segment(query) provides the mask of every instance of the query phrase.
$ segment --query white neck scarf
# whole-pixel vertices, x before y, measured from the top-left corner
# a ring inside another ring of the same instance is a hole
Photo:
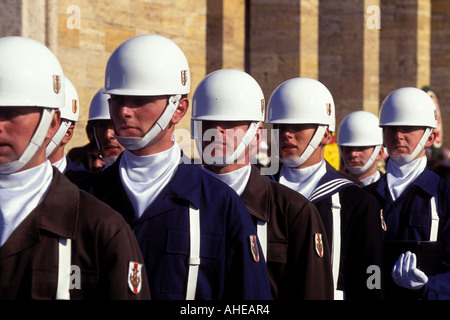
[[[120,174],[122,182],[129,198],[135,210],[135,217],[140,218],[148,206],[152,204],[161,191],[173,177],[180,162],[181,149],[176,142],[170,149],[156,154],[145,156],[138,156],[127,150],[124,151],[120,163]]]
[[[63,156],[61,159],[52,164],[55,167],[63,174],[67,166],[67,161],[66,156]]]
[[[6,175],[0,175],[0,246],[2,246],[13,232],[20,224],[37,206],[44,198],[50,186],[53,176],[53,170],[49,160],[44,163],[30,169]]]
[[[377,170],[376,169],[375,173],[368,177],[361,180],[359,181],[365,186],[366,186],[375,182],[379,180],[381,176],[379,171]]]
[[[291,168],[285,165],[281,169],[279,182],[284,185],[298,192],[304,196],[304,197],[309,198],[316,186],[321,177],[326,173],[326,164],[324,160],[314,165],[301,169],[297,169]]]
[[[234,190],[235,190],[238,195],[241,195],[245,189],[249,179],[251,171],[251,165],[247,165],[239,169],[228,173],[222,174],[218,174],[211,171],[205,168],[203,170],[212,176],[215,177],[228,185]]]
[[[386,174],[387,182],[389,190],[394,201],[398,198],[407,187],[422,173],[425,168],[427,164],[427,160],[426,155],[409,163],[402,165],[400,165],[393,161],[388,161],[387,169]]]

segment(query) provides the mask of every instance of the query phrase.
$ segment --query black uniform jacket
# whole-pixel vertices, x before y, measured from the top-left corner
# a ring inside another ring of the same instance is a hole
[[[367,285],[372,270],[382,267],[382,257],[383,219],[381,215],[381,206],[374,196],[357,185],[348,180],[327,163],[327,172],[320,180],[310,198],[311,202],[316,206],[322,218],[330,244],[333,236],[332,199],[334,193],[339,192],[341,224],[341,248],[340,267],[337,288],[345,292],[347,299],[381,299],[381,290]]]
[[[54,299],[57,287],[58,269],[58,244],[60,238],[70,238],[72,243],[71,264],[71,284],[70,299],[150,299],[149,289],[145,270],[143,266],[139,274],[130,269],[130,262],[144,263],[136,240],[129,226],[120,215],[108,206],[87,193],[79,189],[54,167],[53,169],[53,181],[44,199],[17,228],[0,249],[0,299]],[[133,287],[141,289],[137,294],[132,292]],[[135,280],[130,286],[128,280]]]
[[[300,194],[262,175],[256,166],[252,166],[250,177],[246,187],[241,196],[253,218],[267,222],[267,255],[266,260],[271,283],[272,295],[274,299],[333,299],[333,281],[331,267],[330,251],[326,237],[324,227],[319,214],[313,204]]]

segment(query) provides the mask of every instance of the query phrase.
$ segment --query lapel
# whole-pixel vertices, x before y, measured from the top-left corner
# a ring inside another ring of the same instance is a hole
[[[271,208],[271,197],[270,180],[266,177],[260,174],[260,170],[256,166],[252,165],[251,170],[250,176],[246,186],[241,196],[241,198],[244,202],[251,215],[262,221],[269,221],[269,219]]]

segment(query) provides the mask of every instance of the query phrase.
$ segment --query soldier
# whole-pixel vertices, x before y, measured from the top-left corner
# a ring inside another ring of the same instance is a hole
[[[6,37],[0,39],[0,253],[0,299],[150,299],[145,269],[140,251],[132,231],[120,215],[100,201],[75,186],[46,159],[46,147],[60,127],[60,108],[64,107],[65,85],[61,65],[53,53],[37,41],[21,37]]]
[[[275,176],[279,182],[301,193],[316,206],[322,218],[330,244],[335,290],[335,299],[353,299],[380,298],[381,290],[372,290],[367,285],[367,268],[372,265],[381,266],[381,240],[382,234],[379,205],[374,197],[354,183],[336,172],[324,159],[324,148],[331,138],[331,134],[335,129],[335,110],[333,98],[327,88],[317,80],[306,78],[293,78],[279,85],[272,94],[269,101],[267,116],[267,123],[272,124],[279,134],[278,140],[280,159],[283,163],[279,174]]]
[[[57,132],[53,137],[46,150],[47,157],[53,165],[57,168],[70,180],[75,183],[87,177],[91,173],[82,166],[76,164],[69,159],[64,153],[65,147],[69,142],[73,136],[75,125],[79,117],[79,100],[77,92],[75,88],[68,78],[64,76],[65,86],[65,105],[60,109],[61,113],[61,124]]]
[[[230,187],[207,174],[183,156],[179,146],[174,141],[174,128],[187,112],[189,104],[190,76],[188,63],[182,50],[172,40],[156,35],[140,35],[125,41],[112,54],[107,64],[105,76],[105,93],[110,95],[110,114],[114,125],[116,138],[125,150],[116,162],[95,176],[89,187],[92,193],[120,212],[131,225],[139,242],[145,261],[150,282],[153,299],[271,299],[267,272],[250,216],[244,204]]]
[[[339,127],[337,137],[337,142],[346,172],[360,181],[363,186],[373,183],[378,180],[382,174],[378,169],[378,163],[382,158],[384,153],[382,131],[378,124],[379,122],[378,117],[371,113],[366,111],[357,111],[350,114],[343,119]]]
[[[92,125],[94,138],[97,147],[99,152],[100,158],[104,161],[106,166],[108,166],[115,162],[119,155],[123,152],[124,148],[119,143],[114,136],[114,130],[109,111],[109,95],[102,93],[103,87],[95,94],[91,101],[89,112],[88,122]]]
[[[436,106],[428,94],[417,88],[406,87],[395,90],[386,97],[380,108],[379,123],[383,130],[384,140],[389,157],[385,175],[377,182],[367,187],[378,199],[382,205],[387,228],[385,235],[385,258],[388,277],[386,277],[386,297],[397,299],[450,299],[450,269],[448,264],[450,245],[449,217],[450,213],[450,183],[436,174],[427,167],[426,149],[432,146],[436,138],[435,130],[437,123]],[[389,283],[392,278],[395,284]]]
[[[333,284],[328,243],[320,216],[314,206],[300,194],[262,175],[257,167],[249,163],[255,142],[261,134],[265,108],[264,98],[261,88],[251,76],[244,72],[231,69],[223,69],[209,74],[198,86],[193,96],[192,116],[197,144],[204,157],[204,167],[206,172],[231,186],[242,198],[251,214],[262,245],[271,281],[272,299],[333,299]],[[213,143],[201,138],[212,135],[216,138]],[[213,154],[207,154],[209,149]]]

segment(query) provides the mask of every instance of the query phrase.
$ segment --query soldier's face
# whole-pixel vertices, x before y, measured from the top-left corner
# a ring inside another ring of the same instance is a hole
[[[359,168],[364,166],[370,158],[375,148],[375,147],[371,146],[367,147],[358,147],[342,146],[341,148],[343,157],[346,165],[353,168]]]
[[[6,164],[18,160],[28,145],[40,120],[41,113],[38,108],[30,107],[0,107],[0,164]]]
[[[163,112],[167,104],[167,96],[125,96],[111,95],[110,102],[110,113],[117,135],[124,137],[143,137],[155,123]]]
[[[311,124],[279,124],[274,127],[279,130],[279,151],[281,158],[286,158],[297,157],[301,156],[311,140],[315,132],[317,125]]]
[[[416,126],[387,126],[383,128],[384,139],[386,146],[389,151],[390,155],[394,157],[400,157],[408,155],[412,153],[418,144],[424,133],[424,128]],[[418,155],[421,156],[425,153],[425,150]]]
[[[248,128],[250,122],[246,121],[202,121],[202,137],[203,151],[206,152],[210,149],[210,156],[227,156],[231,155],[240,143]]]
[[[98,120],[95,124],[97,139],[99,143],[100,147],[100,151],[103,157],[107,158],[111,158],[116,157],[120,155],[124,149],[119,143],[114,136],[114,131],[113,126],[111,120]]]

